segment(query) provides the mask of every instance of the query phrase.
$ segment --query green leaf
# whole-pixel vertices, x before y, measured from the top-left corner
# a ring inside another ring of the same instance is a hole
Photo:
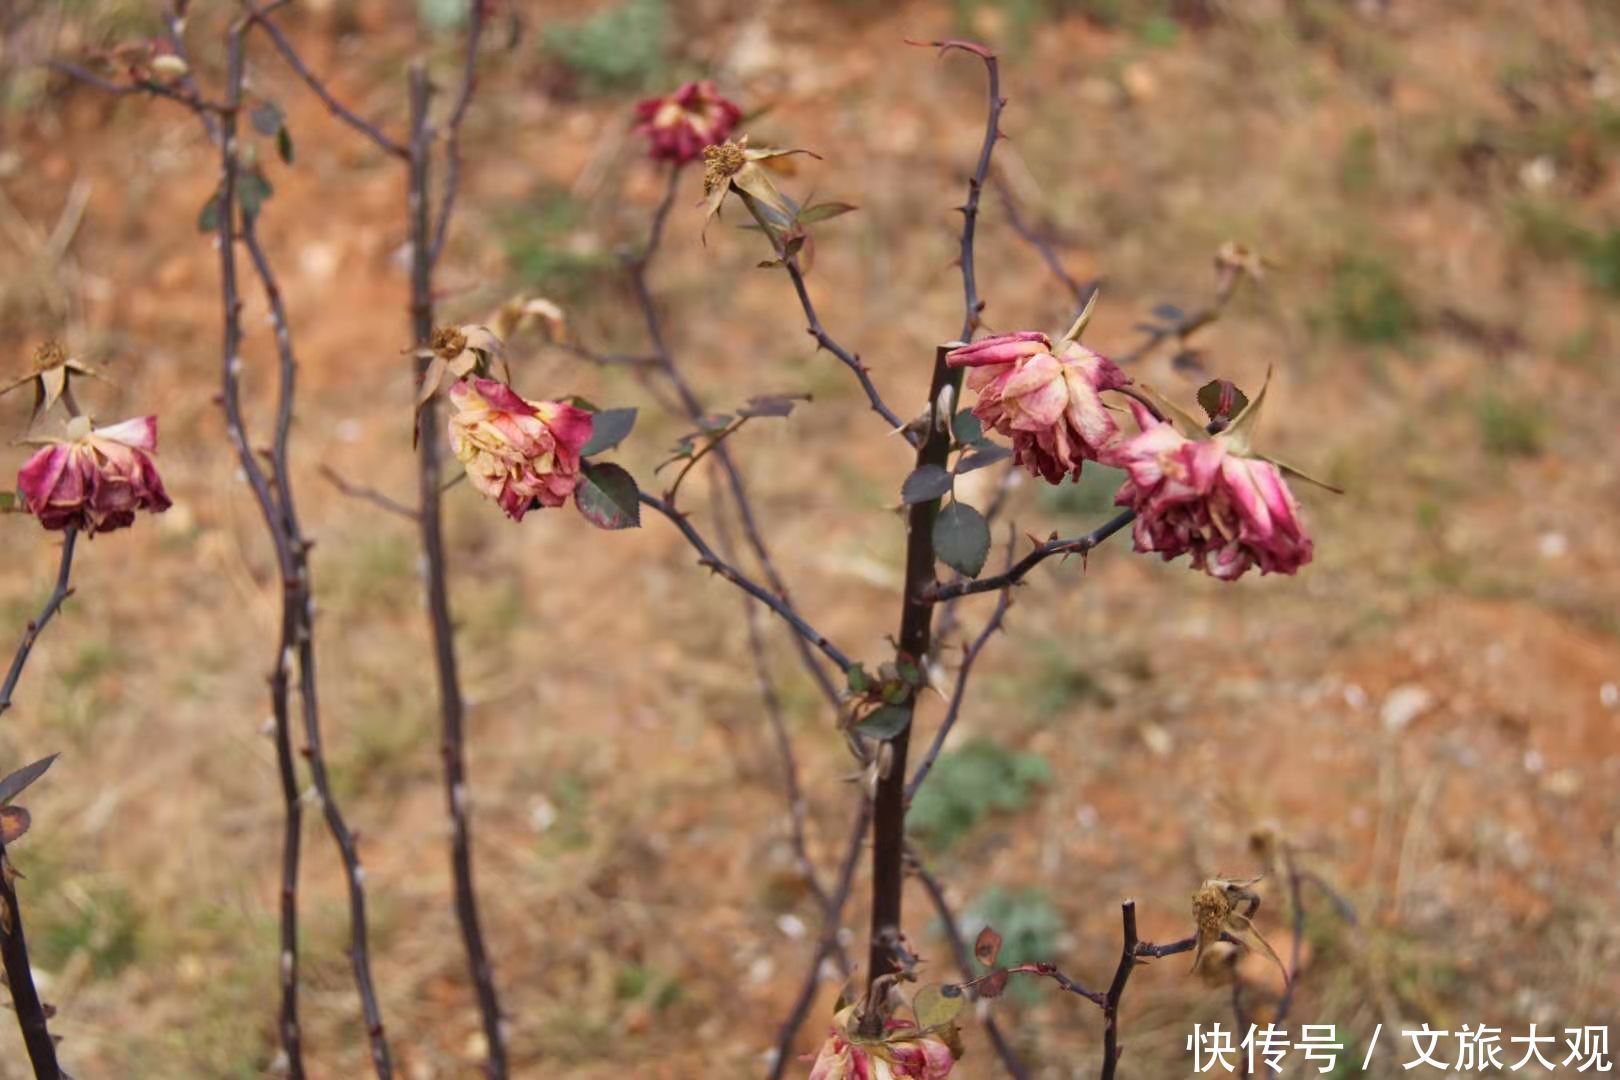
[[[273,135],[284,127],[285,115],[281,108],[273,102],[267,100],[252,110],[249,117],[252,127],[261,135]]]
[[[928,464],[913,471],[904,481],[901,494],[903,502],[908,505],[938,499],[952,489],[953,476],[942,465]]]
[[[582,457],[590,457],[614,448],[631,433],[637,418],[637,408],[631,407],[604,410],[594,413],[591,437],[580,452]]]
[[[255,217],[264,204],[273,194],[273,188],[258,170],[243,173],[239,178],[237,185],[237,194],[244,216]]]
[[[919,989],[913,1001],[913,1009],[918,1027],[924,1031],[939,1028],[952,1023],[963,1010],[965,1003],[965,997],[959,992],[954,995],[947,995],[939,984],[928,984]]]
[[[288,127],[283,126],[276,132],[277,151],[280,158],[286,165],[293,165],[295,158],[294,145]]]
[[[988,554],[991,538],[988,522],[976,508],[961,502],[953,502],[941,510],[935,520],[932,536],[936,557],[948,566],[970,578],[975,577],[982,571]]]
[[[797,221],[801,224],[812,224],[823,221],[855,211],[857,207],[850,204],[838,202],[829,202],[814,205],[801,210],[797,217]]]
[[[739,416],[755,418],[780,418],[789,416],[800,401],[811,401],[811,394],[772,394],[752,396],[738,411]]]
[[[962,475],[995,464],[1011,457],[1013,453],[1010,448],[988,444],[960,457],[956,466],[956,475]]]
[[[200,233],[207,233],[218,232],[220,216],[220,196],[216,191],[204,205],[197,218],[197,228]]]
[[[599,528],[613,530],[639,527],[639,489],[629,472],[618,465],[587,463],[582,466],[582,478],[575,494],[576,506],[584,517]]]
[[[873,680],[862,664],[856,663],[845,670],[848,689],[854,694],[863,694],[873,686]]]
[[[955,414],[952,421],[952,429],[955,440],[959,445],[967,446],[978,443],[983,437],[983,427],[979,419],[968,410],[962,410]]]
[[[911,718],[911,707],[903,705],[888,704],[880,707],[869,714],[855,725],[855,731],[863,735],[882,740],[892,739],[907,727]]]

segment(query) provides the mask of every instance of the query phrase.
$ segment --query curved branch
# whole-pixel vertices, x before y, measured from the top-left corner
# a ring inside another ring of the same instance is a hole
[[[468,0],[468,30],[461,88],[446,126],[446,173],[429,258],[430,265],[437,265],[445,244],[450,220],[458,192],[462,164],[460,152],[460,130],[476,88],[478,49],[486,17],[485,0]]]
[[[760,585],[720,558],[691,523],[688,516],[676,510],[662,499],[642,493],[639,497],[641,504],[651,508],[671,521],[700,555],[699,564],[717,573],[756,599],[783,619],[805,640],[820,650],[842,670],[847,670],[854,663],[840,649],[799,615],[792,605]]]
[[[69,583],[78,534],[76,528],[64,530],[62,553],[53,589],[39,613],[28,623],[3,683],[0,683],[0,716],[11,707],[13,692],[40,633],[56,614],[73,591]]]
[[[1075,554],[1085,555],[1134,520],[1135,512],[1127,509],[1086,535],[1069,539],[1053,539],[1039,545],[1001,574],[975,580],[936,585],[925,591],[924,599],[933,604],[958,597],[1001,589],[1018,584],[1036,566],[1052,556]]]

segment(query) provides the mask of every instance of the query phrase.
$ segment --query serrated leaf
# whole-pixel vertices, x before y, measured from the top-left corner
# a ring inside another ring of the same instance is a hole
[[[980,420],[969,410],[963,410],[956,413],[952,420],[952,430],[956,443],[965,446],[977,443],[983,438],[983,426]]]
[[[986,967],[994,967],[1004,938],[992,927],[987,925],[980,932],[975,942],[974,949],[975,958]]]
[[[928,984],[919,989],[913,1000],[913,1012],[919,1029],[926,1031],[952,1024],[961,1013],[966,1001],[962,994],[947,995],[939,984]]]
[[[1248,397],[1229,379],[1216,379],[1205,384],[1197,391],[1197,401],[1211,420],[1231,418],[1241,413],[1248,403]]]
[[[599,528],[613,530],[639,527],[639,489],[630,473],[621,467],[613,464],[586,463],[582,466],[580,483],[575,492],[576,506],[584,517]]]
[[[976,508],[954,500],[950,505],[943,508],[935,519],[932,536],[935,555],[943,563],[967,577],[977,577],[982,570],[988,554],[991,540],[988,522]]]
[[[0,844],[9,845],[25,834],[31,825],[31,816],[25,808],[14,806],[2,806],[0,810]]]
[[[281,108],[272,101],[264,101],[251,111],[249,119],[253,128],[261,135],[273,135],[284,127],[285,115]]]
[[[904,503],[908,505],[938,499],[952,489],[953,475],[940,465],[928,464],[913,471],[903,482],[901,496]]]
[[[60,754],[52,754],[19,769],[0,780],[0,804],[8,803],[34,782],[48,770]]]
[[[637,417],[637,409],[633,407],[606,410],[593,414],[592,434],[580,453],[582,457],[590,457],[613,448],[623,441],[633,430]]]
[[[216,192],[204,205],[197,218],[197,228],[200,233],[206,233],[217,232],[220,221],[220,195]]]
[[[995,445],[986,445],[960,457],[956,467],[956,475],[962,475],[998,463],[1011,457],[1013,453],[1009,448]]]
[[[886,704],[870,713],[854,726],[855,731],[863,735],[881,740],[891,739],[907,727],[911,718],[911,709],[905,705]]]
[[[797,221],[801,224],[812,224],[834,218],[854,211],[859,208],[851,204],[836,202],[829,202],[814,205],[801,210],[797,217]]]
[[[289,129],[283,125],[276,133],[277,151],[280,158],[284,164],[293,165],[295,158],[295,153],[293,141]]]

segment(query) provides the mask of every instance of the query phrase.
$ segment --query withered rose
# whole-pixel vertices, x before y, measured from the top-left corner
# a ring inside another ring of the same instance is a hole
[[[1100,392],[1124,386],[1130,381],[1113,362],[1081,345],[1074,330],[1055,346],[1044,333],[1018,332],[991,337],[949,352],[947,364],[968,368],[965,385],[979,394],[972,413],[987,427],[1011,439],[1016,461],[1034,475],[1055,484],[1070,476],[1079,477],[1083,461],[1094,460],[1118,435],[1116,424],[1101,400]]]
[[[495,380],[474,377],[457,382],[448,393],[453,407],[448,423],[450,445],[478,492],[496,501],[513,520],[520,520],[535,502],[544,507],[562,506],[577,487],[580,476],[580,452],[590,438],[593,420],[590,412],[559,401],[526,401],[506,385]]]
[[[697,159],[705,147],[725,141],[743,114],[737,105],[720,95],[713,81],[704,80],[687,83],[668,96],[643,100],[635,106],[638,121],[636,131],[649,136],[649,154],[653,159],[685,164]]]
[[[90,535],[132,525],[137,509],[160,514],[172,505],[151,456],[156,447],[156,417],[134,418],[105,428],[92,429],[87,418],[77,417],[68,425],[68,438],[49,442],[27,460],[18,473],[18,491],[26,507],[49,530],[76,528]]]
[[[949,1047],[940,1038],[919,1033],[911,1021],[896,1018],[888,1020],[885,1034],[879,1039],[863,1039],[854,1030],[858,1020],[858,1010],[853,1005],[837,1014],[830,1037],[824,1042],[811,1070],[809,1080],[946,1080],[956,1061]]]
[[[1311,560],[1314,546],[1301,521],[1298,505],[1276,463],[1246,454],[1246,442],[1222,434],[1206,439],[1191,439],[1136,401],[1130,402],[1141,432],[1116,443],[1103,460],[1126,471],[1129,476],[1114,500],[1138,512],[1133,528],[1136,551],[1160,553],[1166,561],[1187,553],[1194,567],[1222,580],[1234,580],[1256,565],[1265,573],[1292,574]]]

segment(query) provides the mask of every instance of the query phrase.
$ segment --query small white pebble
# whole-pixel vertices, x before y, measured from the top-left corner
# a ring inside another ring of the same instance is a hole
[[[776,924],[779,930],[787,937],[794,940],[802,939],[807,931],[804,921],[792,913],[785,913],[778,917]]]
[[[1343,688],[1343,697],[1346,705],[1353,709],[1358,710],[1365,708],[1368,702],[1368,697],[1365,690],[1358,684],[1350,683]]]
[[[1538,544],[1538,550],[1541,557],[1548,559],[1560,558],[1568,553],[1568,539],[1562,532],[1549,532],[1541,535]]]
[[[1600,688],[1599,695],[1600,703],[1605,707],[1612,710],[1620,706],[1620,686],[1613,681],[1604,683]]]

